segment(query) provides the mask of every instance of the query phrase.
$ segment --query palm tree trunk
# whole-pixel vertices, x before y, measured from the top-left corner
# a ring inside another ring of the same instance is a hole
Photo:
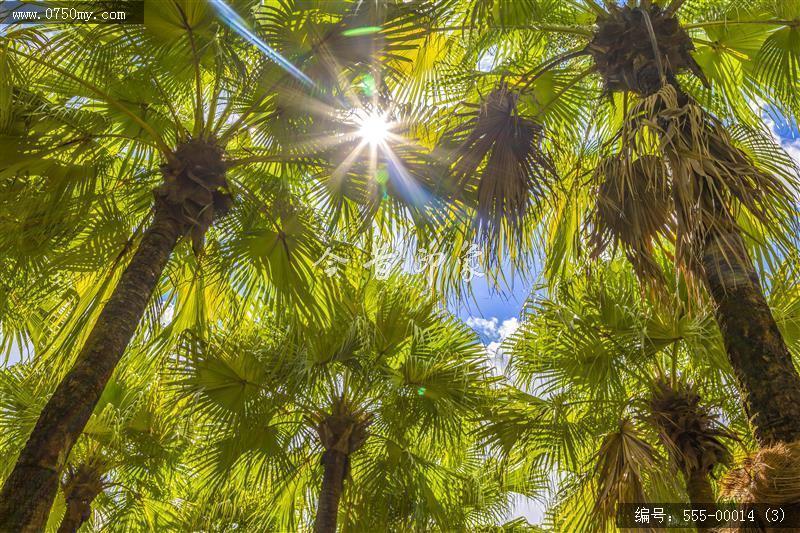
[[[339,502],[344,488],[344,481],[347,471],[348,456],[335,448],[323,452],[322,460],[324,471],[314,528],[314,533],[335,533],[337,528],[337,522]]]
[[[76,533],[80,527],[89,517],[91,513],[90,505],[84,505],[83,502],[73,501],[68,501],[66,511],[58,530],[57,533]]]
[[[762,446],[778,442],[792,442],[800,439],[800,377],[792,362],[791,356],[768,306],[756,272],[749,257],[738,229],[730,223],[728,230],[714,229],[705,236],[702,263],[706,285],[714,301],[716,316],[734,372],[738,380],[746,412],[753,425],[756,438]]]
[[[73,445],[88,421],[102,392],[134,333],[171,253],[184,230],[183,225],[171,215],[168,206],[157,203],[154,220],[143,236],[141,243],[111,296],[103,308],[74,366],[60,383],[44,408],[12,472],[5,482],[0,495],[0,531],[31,533],[43,531],[59,483],[60,471]]]
[[[91,505],[94,499],[100,492],[93,490],[89,492],[79,489],[66,496],[66,510],[63,518],[57,533],[76,533],[82,524],[90,518],[91,514]]]
[[[698,507],[702,505],[707,507],[715,503],[715,498],[713,488],[708,473],[697,469],[685,476],[687,494],[692,505]]]
[[[685,476],[687,494],[692,507],[707,509],[709,516],[713,516],[716,510],[715,497],[708,473],[699,469],[695,469]],[[711,525],[705,526],[697,524],[698,529],[712,529]],[[712,527],[717,527],[717,523]]]
[[[91,511],[90,506],[83,506],[83,504],[79,502],[67,502],[67,507],[64,516],[57,532],[58,533],[76,533],[82,524],[89,518]]]

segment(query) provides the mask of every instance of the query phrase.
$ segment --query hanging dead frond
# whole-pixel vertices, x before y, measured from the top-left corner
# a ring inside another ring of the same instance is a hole
[[[593,513],[601,523],[606,523],[616,517],[616,511],[618,503],[642,503],[647,502],[644,486],[644,472],[657,465],[658,460],[656,451],[637,431],[630,419],[621,420],[618,430],[605,435],[599,450],[594,456],[595,468],[593,473],[597,491]]]
[[[760,449],[750,456],[745,458],[741,466],[729,472],[721,481],[721,495],[740,503],[800,504],[800,442],[793,443],[780,443]]]
[[[731,458],[730,452],[723,441],[727,439],[736,440],[736,436],[718,423],[708,409],[701,404],[701,399],[694,386],[688,383],[679,383],[674,385],[665,379],[660,379],[655,382],[648,405],[649,409],[647,419],[657,430],[661,441],[667,450],[671,463],[689,479],[694,474],[711,475],[717,465],[730,463]]]
[[[477,208],[481,233],[485,237],[497,234],[504,222],[516,227],[526,214],[532,202],[542,197],[549,178],[555,175],[554,167],[542,146],[544,139],[543,127],[531,119],[519,115],[517,109],[518,95],[504,84],[491,92],[485,99],[466,119],[462,124],[444,135],[443,142],[458,145],[451,155],[453,185],[458,193]]]
[[[661,241],[675,244],[675,261],[688,273],[698,272],[708,236],[736,234],[737,212],[743,208],[766,230],[779,237],[796,221],[792,190],[796,185],[791,168],[775,164],[761,165],[734,142],[724,125],[676,87],[666,84],[654,94],[638,102],[630,111],[627,123],[620,133],[621,152],[603,161],[596,170],[598,203],[592,215],[591,239],[595,257],[612,244],[621,245],[643,279],[658,280],[661,274],[651,251]]]
[[[607,92],[631,91],[641,95],[652,95],[665,83],[675,83],[675,75],[684,70],[689,70],[708,87],[708,82],[690,52],[695,49],[691,39],[672,12],[655,3],[645,7],[625,6],[611,11],[610,16],[598,19],[594,39],[586,46],[603,78]]]
[[[653,123],[657,123],[660,147],[669,163],[677,226],[677,251],[686,265],[692,266],[702,252],[698,247],[709,232],[727,233],[735,223],[736,209],[743,208],[766,228],[780,234],[784,226],[792,217],[792,195],[787,184],[791,177],[761,170],[754,160],[734,143],[725,127],[692,99],[670,86],[665,86],[657,93],[640,104],[642,112],[639,129],[652,127]]]
[[[660,157],[646,155],[633,160],[623,157],[610,157],[601,161],[595,171],[595,178],[599,183],[596,195],[596,204],[591,216],[590,245],[592,249],[592,257],[596,258],[612,244],[621,246],[641,277],[648,278],[659,278],[660,270],[653,255],[653,244],[660,235],[666,235],[670,229],[672,206],[669,176],[664,162]]]

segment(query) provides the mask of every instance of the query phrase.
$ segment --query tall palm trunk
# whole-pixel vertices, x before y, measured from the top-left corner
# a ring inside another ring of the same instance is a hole
[[[703,506],[707,508],[715,503],[715,495],[708,472],[698,469],[694,469],[689,474],[685,475],[686,491],[691,504],[698,507]]]
[[[64,490],[66,505],[65,513],[57,533],[76,533],[81,525],[91,517],[91,506],[93,501],[103,490],[102,476],[97,471],[86,465],[80,465],[76,471],[70,474],[67,481],[64,485]]]
[[[755,437],[762,446],[780,442],[792,442],[800,439],[800,377],[792,362],[791,356],[768,306],[756,272],[748,255],[738,229],[731,224],[727,231],[710,231],[706,237],[703,248],[702,263],[706,286],[716,305],[716,316],[733,370],[738,380],[746,412],[754,428]]]
[[[690,503],[693,507],[707,509],[708,515],[713,516],[717,509],[715,495],[711,482],[709,473],[700,469],[692,469],[689,473],[684,473],[685,487]],[[698,530],[706,530],[717,526],[717,524],[711,525],[713,518],[707,520],[708,525],[694,522]]]
[[[322,456],[323,478],[314,525],[314,533],[335,533],[337,528],[338,508],[344,487],[344,482],[349,470],[349,459],[352,454],[363,446],[369,435],[368,429],[371,423],[371,417],[343,397],[336,397],[333,402],[330,412],[313,413],[312,418],[317,424],[315,428],[324,451]]]
[[[636,146],[643,130],[654,132],[661,140],[661,149],[669,163],[678,221],[686,232],[698,231],[696,240],[687,247],[697,254],[705,283],[716,305],[716,315],[731,364],[738,379],[746,410],[753,424],[755,436],[762,446],[777,442],[790,442],[800,439],[800,378],[767,304],[756,273],[744,247],[739,229],[729,211],[728,199],[735,196],[762,222],[769,222],[770,196],[778,200],[790,194],[774,177],[761,175],[748,156],[733,145],[727,131],[682,90],[677,75],[687,70],[708,87],[708,80],[690,52],[695,48],[691,38],[675,14],[675,9],[664,10],[656,2],[610,10],[609,16],[599,16],[594,37],[586,49],[592,57],[608,91],[632,91],[645,99],[642,109],[650,115],[646,121],[634,120],[626,144]],[[743,173],[751,173],[746,180],[739,179]],[[641,246],[633,252],[642,253]],[[674,187],[677,178],[680,187]]]
[[[80,527],[91,515],[91,504],[78,500],[67,501],[65,514],[59,527],[56,533],[76,533]]]
[[[314,526],[314,533],[336,533],[337,523],[339,502],[344,488],[344,480],[347,473],[348,455],[332,448],[324,452],[322,458],[322,462],[324,470],[322,483]]]
[[[711,482],[709,473],[700,469],[693,469],[689,472],[684,474],[686,490],[690,503],[693,507],[707,509],[708,515],[713,516],[717,509],[714,491]],[[715,527],[719,524],[710,525],[715,520],[712,518],[707,520],[708,524],[695,523],[698,530],[707,530]]]
[[[92,413],[106,384],[130,341],[171,253],[183,231],[183,225],[170,214],[170,209],[166,208],[156,209],[154,220],[145,233],[139,246],[113,293],[102,310],[75,364],[58,386],[44,408],[13,470],[4,483],[0,497],[0,531],[37,533],[42,531],[59,484],[60,471],[76,440],[80,435]]]
[[[42,531],[58,486],[60,472],[76,440],[82,432],[98,401],[101,394],[132,337],[169,258],[179,239],[189,232],[196,252],[200,248],[206,231],[217,214],[224,213],[230,205],[230,198],[226,192],[224,152],[212,139],[191,139],[178,146],[169,163],[161,166],[164,182],[155,193],[155,215],[130,263],[123,273],[113,293],[103,308],[76,361],[45,406],[11,474],[5,482],[0,493],[0,531],[27,532]]]
[[[88,520],[91,515],[91,504],[93,500],[89,500],[77,498],[67,499],[65,514],[59,527],[56,533],[76,533],[82,524]]]
[[[693,246],[698,252],[702,279],[715,304],[715,314],[732,368],[738,380],[745,411],[752,424],[755,437],[761,446],[800,439],[800,376],[792,362],[791,356],[767,303],[759,279],[743,241],[740,229],[729,208],[714,191],[715,183],[693,169],[689,176],[700,193],[697,199],[704,216],[713,220],[697,219]],[[749,166],[749,172],[759,172],[744,154],[730,144],[730,140],[706,131],[699,132],[693,129],[690,121],[684,118],[677,121],[682,149],[689,153],[701,148],[693,140],[699,135],[708,146],[709,157],[715,157],[734,168]],[[691,104],[691,98],[676,85],[679,105]],[[672,168],[680,168],[680,154],[671,154]],[[771,194],[784,194],[781,189]]]

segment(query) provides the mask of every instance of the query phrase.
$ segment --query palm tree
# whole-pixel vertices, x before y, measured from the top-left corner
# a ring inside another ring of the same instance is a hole
[[[704,405],[692,384],[660,377],[651,384],[652,392],[640,417],[645,424],[656,430],[659,440],[666,452],[670,471],[680,471],[684,479],[684,490],[693,508],[706,508],[713,516],[716,499],[712,478],[714,470],[731,464],[732,457],[725,440],[737,440],[736,436],[721,425]],[[636,427],[630,419],[622,419],[618,429],[605,435],[599,449],[593,458],[596,462],[593,477],[597,485],[597,498],[594,508],[596,518],[602,525],[615,518],[619,503],[643,503],[648,501],[646,486],[654,483],[652,477],[663,465],[654,446],[647,441],[646,428]],[[705,521],[697,527],[704,527],[709,524]]]
[[[518,389],[505,404],[496,407],[494,417],[483,434],[509,460],[525,460],[530,470],[556,478],[558,486],[548,513],[554,528],[573,531],[596,530],[614,520],[620,503],[679,501],[708,505],[715,503],[712,477],[728,464],[732,453],[741,443],[736,435],[746,435],[747,422],[726,390],[733,377],[709,309],[688,306],[685,284],[673,292],[684,293],[684,301],[674,300],[671,308],[642,299],[632,268],[619,260],[594,271],[591,277],[581,274],[559,284],[552,294],[534,296],[519,331],[508,343],[510,375]],[[718,406],[732,430],[722,427],[717,409],[711,410],[706,405]],[[683,483],[674,475],[681,472]]]
[[[343,282],[324,322],[318,323],[313,335],[279,317],[273,325],[267,318],[213,335],[208,342],[194,343],[185,350],[186,361],[176,365],[175,389],[188,407],[194,405],[197,426],[207,444],[199,450],[197,481],[213,496],[224,488],[235,493],[258,490],[263,505],[262,522],[282,531],[312,526],[315,531],[398,529],[411,530],[472,528],[499,517],[506,507],[506,495],[489,457],[481,456],[470,433],[477,416],[491,402],[493,383],[482,347],[473,331],[438,309],[436,302],[425,296],[415,279],[399,274],[381,283],[357,272]]]
[[[553,197],[544,217],[558,224],[546,238],[553,242],[548,268],[565,257],[579,228],[577,210],[595,204],[589,223],[590,245],[596,257],[612,243],[619,245],[646,278],[660,279],[651,250],[673,244],[676,258],[687,274],[700,278],[712,300],[745,407],[759,442],[790,442],[800,437],[800,378],[765,299],[764,290],[746,247],[745,233],[771,231],[785,251],[797,218],[793,201],[796,166],[759,128],[763,120],[750,104],[756,97],[791,117],[797,112],[796,46],[789,43],[799,14],[797,2],[759,3],[748,9],[720,6],[718,2],[637,1],[626,4],[589,0],[559,3],[533,2],[516,5],[476,1],[464,2],[467,58],[448,64],[470,81],[463,97],[474,108],[471,131],[447,116],[442,122],[442,148],[451,165],[456,200],[463,204],[494,254],[524,255],[536,219],[530,208]],[[544,195],[553,166],[566,171],[560,181],[548,188],[560,194]],[[490,72],[476,72],[475,64],[488,53],[494,64]],[[588,181],[592,195],[577,193]],[[743,122],[743,127],[727,127],[728,121]],[[515,46],[527,38],[530,46]]]
[[[180,427],[171,420],[176,415],[163,400],[158,387],[153,385],[144,365],[129,366],[109,383],[83,434],[74,447],[65,463],[65,472],[60,478],[60,490],[48,520],[48,529],[57,529],[58,533],[74,532],[91,519],[93,510],[105,515],[122,493],[134,491],[155,494],[170,476],[170,472],[185,445]],[[0,411],[5,436],[0,446],[3,452],[3,472],[15,466],[13,462],[47,397],[47,392],[55,387],[57,374],[44,372],[28,363],[16,365],[0,372],[0,384],[5,398]]]
[[[650,415],[648,420],[658,431],[660,439],[667,451],[671,462],[683,475],[689,500],[694,506],[709,505],[715,501],[715,496],[711,482],[712,471],[719,465],[730,464],[732,457],[722,438],[736,438],[733,434],[723,428],[718,427],[718,423],[708,409],[701,404],[701,398],[691,384],[679,382],[673,383],[666,379],[660,379],[655,382],[649,404]]]
[[[203,424],[219,414],[223,419],[199,430],[215,444],[190,466],[215,482],[189,491],[189,476],[174,481],[190,503],[150,529],[197,522],[206,504],[215,512],[210,527],[263,515],[278,528],[299,522],[285,510],[302,501],[304,524],[316,509],[320,529],[475,524],[502,499],[502,483],[479,483],[472,465],[489,463],[454,422],[482,399],[468,384],[482,382],[476,353],[460,366],[435,352],[414,320],[394,321],[395,304],[339,309],[336,293],[311,265],[328,244],[354,230],[367,249],[413,224],[420,245],[446,251],[455,264],[475,240],[493,247],[486,265],[497,266],[508,256],[528,267],[536,239],[537,202],[552,201],[557,222],[586,204],[587,177],[598,200],[590,220],[590,242],[596,254],[619,242],[642,277],[663,278],[653,250],[658,243],[673,249],[683,268],[706,283],[759,442],[792,441],[800,429],[800,382],[751,260],[746,235],[763,233],[786,248],[779,226],[794,219],[786,157],[751,128],[730,129],[731,118],[759,125],[748,104],[755,96],[796,115],[796,4],[757,6],[752,12],[720,13],[716,1],[635,2],[626,7],[581,0],[553,5],[470,0],[437,4],[350,2],[334,9],[315,3],[287,1],[258,7],[251,27],[239,17],[256,2],[200,3],[178,0],[149,4],[147,25],[12,30],[1,37],[0,140],[5,148],[0,168],[0,266],[12,273],[2,281],[0,311],[4,350],[29,339],[37,351],[36,362],[62,380],[29,426],[31,433],[0,494],[0,528],[33,532],[43,527],[61,479],[71,496],[75,521],[84,515],[103,463],[89,456],[79,463],[81,440],[132,338],[159,362],[185,330],[197,332],[186,380],[205,403],[193,416]],[[618,376],[610,363],[598,375],[614,378],[599,384],[594,360],[575,361],[556,349],[564,365],[552,367],[577,385],[596,384],[591,401],[609,402],[616,411],[575,417],[571,389],[544,399],[512,390],[493,430],[507,432],[502,447],[535,429],[555,445],[520,462],[567,460],[572,474],[586,449],[574,433],[596,424],[626,438],[632,428],[619,424],[621,390],[642,393],[644,379]],[[290,325],[282,350],[249,345],[236,364],[202,361],[204,345],[218,348],[211,325],[235,322]],[[727,405],[718,350],[691,346],[661,364],[675,370],[681,361],[720,372],[701,386],[705,397],[741,426],[746,420]],[[714,435],[694,435],[705,414],[695,409],[693,423],[676,428],[660,423],[671,442],[685,441],[701,462]],[[384,144],[353,133],[386,109],[414,142],[389,136]],[[211,490],[229,470],[245,504],[231,512],[232,499],[211,503]],[[262,464],[261,495],[242,488],[246,460]],[[550,267],[566,256],[571,234],[565,223],[556,228]],[[709,467],[679,456],[673,462],[692,479]],[[475,64],[490,49],[496,68],[475,76]],[[286,499],[274,510],[258,504],[268,490]],[[461,267],[447,264],[435,281],[448,286]],[[314,504],[291,488],[321,486]],[[228,381],[219,391],[204,385],[221,370]],[[431,178],[443,163],[451,167],[451,183]],[[683,392],[667,406],[673,412],[692,403]],[[607,349],[612,343],[603,331],[588,337]],[[299,370],[287,362],[286,351],[308,364]],[[452,112],[461,92],[469,115]],[[638,349],[662,363],[664,350]],[[270,422],[263,435],[247,428],[265,420]],[[476,348],[454,325],[461,347]],[[482,507],[485,486],[499,495]],[[555,187],[551,174],[570,168]],[[616,106],[597,100],[601,88]],[[469,452],[440,449],[443,441]],[[418,294],[404,294],[412,303],[426,301]],[[321,455],[324,469],[307,467]],[[262,373],[261,358],[275,363]],[[365,505],[376,494],[377,511]]]
[[[337,529],[339,506],[346,478],[349,474],[350,456],[362,447],[369,436],[370,417],[356,406],[349,405],[345,397],[334,398],[327,412],[315,413],[316,430],[321,444],[324,450],[322,454],[323,476],[314,523],[314,531],[318,533],[335,533]]]
[[[311,157],[292,167],[291,135],[282,137],[282,100],[302,96],[292,77],[313,82],[241,24],[237,14],[219,1],[213,5],[178,1],[148,3],[148,23],[143,26],[89,26],[79,31],[12,32],[4,39],[3,60],[11,63],[13,72],[31,71],[30,78],[9,78],[28,85],[39,101],[34,111],[55,117],[56,124],[49,136],[61,139],[54,160],[61,162],[75,158],[94,170],[94,189],[101,177],[130,190],[119,196],[136,208],[140,227],[124,246],[100,247],[112,268],[93,294],[92,305],[79,305],[70,326],[50,348],[72,364],[69,346],[82,341],[82,348],[44,409],[0,495],[0,526],[16,530],[39,530],[57,491],[59,472],[138,325],[179,241],[189,236],[195,256],[200,256],[212,223],[231,208],[234,188],[241,202],[228,224],[239,232],[239,238],[223,242],[233,254],[221,256],[216,268],[231,279],[230,299],[272,293],[274,306],[294,302],[312,308],[315,295],[308,289],[319,240],[304,228],[310,215],[291,200],[290,182],[307,192],[305,180],[312,165]],[[305,66],[322,66],[344,76],[367,56],[377,64],[395,62],[391,45],[374,47],[366,54],[346,38],[348,14],[358,10],[354,2],[336,22],[314,7],[308,8],[328,23],[305,28],[297,35],[305,41],[283,43]],[[25,159],[4,162],[4,172],[47,176],[53,170],[35,166],[52,147],[41,133],[29,127],[20,132]],[[266,32],[277,27],[285,39],[297,12],[268,7],[258,14]],[[353,56],[337,57],[336,50],[320,50],[337,38]],[[259,257],[256,265],[240,261],[235,253]],[[265,195],[272,194],[273,211],[264,211]],[[146,202],[147,189],[155,184],[155,202]],[[92,210],[68,195],[70,207]],[[403,9],[381,16],[409,16]],[[142,216],[142,207],[149,204],[152,216]],[[116,265],[126,265],[116,281]],[[332,95],[320,92],[322,105]],[[232,31],[242,32],[244,38],[232,38]],[[407,25],[394,32],[408,35]],[[242,9],[251,7],[252,2],[241,2]],[[275,179],[263,180],[265,170]],[[58,245],[47,250],[57,256]],[[23,321],[20,331],[31,326]],[[32,193],[27,187],[19,195]]]

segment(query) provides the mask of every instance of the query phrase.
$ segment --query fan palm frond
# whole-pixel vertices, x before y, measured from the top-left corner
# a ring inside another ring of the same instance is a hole
[[[594,477],[597,488],[596,498],[593,511],[600,522],[607,523],[616,516],[616,511],[618,503],[646,503],[648,499],[645,489],[645,472],[658,466],[658,456],[656,450],[638,433],[631,420],[621,420],[617,430],[605,436],[595,456],[596,465],[594,471]]]
[[[498,233],[505,222],[515,227],[525,216],[531,206],[543,198],[547,183],[554,173],[553,166],[543,147],[544,135],[543,128],[532,119],[520,115],[517,110],[518,95],[505,83],[493,90],[473,112],[466,115],[463,124],[444,134],[442,144],[456,146],[450,157],[452,165],[453,194],[475,206],[479,217],[476,222],[485,238]]]
[[[672,197],[666,165],[660,157],[644,155],[632,161],[621,157],[614,157],[603,160],[596,168],[595,176],[600,179],[595,209],[591,216],[592,232],[588,243],[593,247],[592,254],[595,259],[612,244],[620,243],[628,257],[643,276],[658,277],[660,270],[652,251],[653,242],[659,236],[669,232],[671,221],[671,210]]]

